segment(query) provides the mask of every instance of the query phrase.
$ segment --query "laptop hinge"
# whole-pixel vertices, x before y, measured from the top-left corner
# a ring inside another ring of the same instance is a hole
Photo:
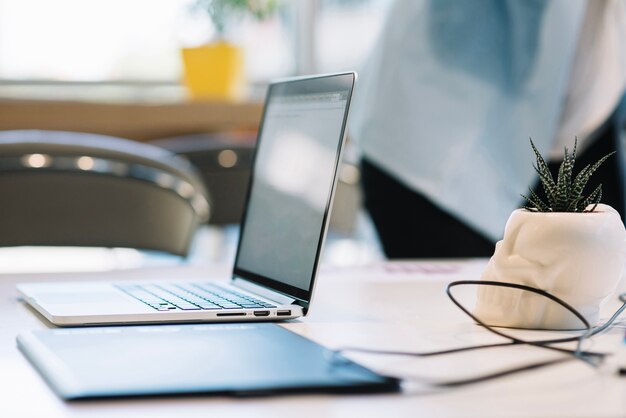
[[[275,302],[280,305],[285,305],[292,304],[297,300],[290,297],[263,286],[254,283],[244,279],[236,277],[234,277],[230,283],[234,286],[259,295],[268,299]]]

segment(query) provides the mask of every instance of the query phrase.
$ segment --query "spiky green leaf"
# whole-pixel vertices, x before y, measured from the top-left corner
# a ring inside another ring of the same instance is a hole
[[[594,190],[583,202],[581,206],[582,208],[582,212],[593,212],[596,208],[600,201],[602,196],[602,185],[600,184]],[[585,209],[590,205],[594,205],[590,210]]]
[[[556,184],[553,178],[548,165],[536,147],[531,138],[530,140],[531,146],[536,158],[536,167],[534,164],[533,166],[537,172],[547,197],[549,205],[552,206],[556,203]]]
[[[533,167],[539,176],[541,183],[547,198],[549,206],[554,206],[556,203],[556,185],[553,180],[552,175],[546,165],[546,169],[540,169],[533,163]]]
[[[549,206],[542,201],[532,190],[530,190],[531,194],[531,196],[521,195],[530,205],[538,210],[538,211],[543,212],[549,212],[550,210]]]
[[[583,195],[585,188],[591,176],[615,151],[603,157],[595,163],[586,166],[574,177],[574,170],[577,148],[577,138],[575,138],[574,144],[571,154],[565,146],[563,161],[559,168],[556,181],[552,176],[548,165],[530,138],[531,145],[537,161],[533,166],[538,175],[546,195],[547,204],[532,189],[529,196],[521,195],[530,205],[523,208],[543,212],[586,212],[595,210],[602,197],[601,184],[588,196]],[[590,205],[594,206],[589,210],[585,209]]]

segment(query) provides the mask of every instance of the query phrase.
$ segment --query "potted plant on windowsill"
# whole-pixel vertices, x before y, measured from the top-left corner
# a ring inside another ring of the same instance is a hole
[[[529,206],[514,211],[507,222],[503,239],[497,243],[495,251],[482,275],[483,280],[517,283],[541,289],[560,298],[575,308],[593,325],[598,322],[600,304],[615,288],[620,281],[626,256],[626,232],[619,214],[612,207],[599,203],[602,195],[601,185],[596,186],[589,195],[584,194],[588,182],[591,176],[611,154],[604,157],[594,164],[586,166],[574,176],[576,142],[571,155],[566,148],[556,181],[552,176],[546,163],[531,141],[531,145],[536,157],[535,169],[539,175],[546,197],[545,201],[532,191],[526,199]],[[583,329],[582,322],[558,305],[533,293],[488,286],[480,287],[474,312],[477,317],[493,326],[536,329]]]
[[[221,99],[232,100],[241,98],[244,90],[244,56],[242,48],[227,40],[227,28],[230,23],[246,15],[250,15],[258,20],[266,19],[274,13],[278,6],[278,0],[196,0],[191,7],[192,12],[208,16],[212,23],[215,30],[215,36],[210,42],[196,47],[182,48],[182,56],[184,67],[184,81],[192,98],[197,99]]]

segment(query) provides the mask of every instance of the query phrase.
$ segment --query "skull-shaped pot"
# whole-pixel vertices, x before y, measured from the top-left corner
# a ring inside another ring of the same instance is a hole
[[[599,204],[593,212],[577,213],[550,212],[544,213],[518,209],[512,213],[506,225],[503,239],[497,243],[495,251],[482,275],[483,280],[518,283],[544,290],[560,298],[579,311],[592,326],[597,324],[601,302],[615,289],[621,278],[626,256],[626,231],[618,213],[610,206]],[[489,286],[481,286],[478,291],[474,314],[489,325],[518,328],[563,330],[584,328],[582,322],[564,308],[542,296],[527,292]]]

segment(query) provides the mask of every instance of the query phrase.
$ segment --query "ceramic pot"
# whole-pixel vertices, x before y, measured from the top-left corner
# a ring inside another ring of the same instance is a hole
[[[518,283],[544,290],[560,298],[578,310],[592,326],[597,324],[601,302],[615,289],[621,278],[626,256],[626,231],[618,213],[610,206],[599,204],[594,212],[582,213],[544,213],[518,209],[512,213],[506,225],[503,239],[496,244],[495,252],[482,275],[483,280]],[[479,288],[474,312],[477,317],[493,326],[521,328],[562,330],[585,328],[581,321],[559,305],[543,297],[529,292],[485,286]]]
[[[244,88],[244,61],[242,48],[223,41],[192,48],[182,48],[182,55],[184,66],[184,81],[192,98],[197,99],[211,99],[234,100],[241,99]]]

